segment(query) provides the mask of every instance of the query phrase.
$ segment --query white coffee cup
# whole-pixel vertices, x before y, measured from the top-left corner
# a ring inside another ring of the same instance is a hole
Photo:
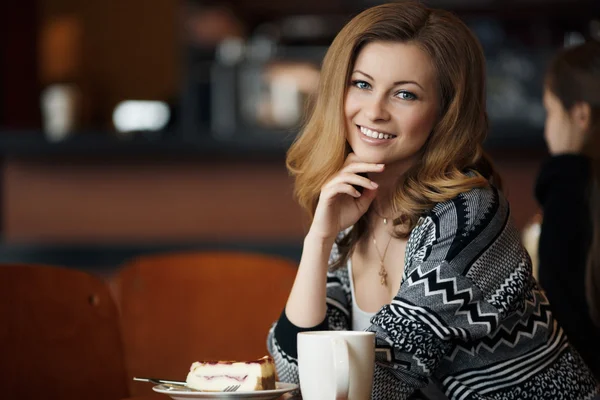
[[[363,400],[370,399],[372,388],[374,368],[375,344],[375,336],[373,332],[353,331],[314,331],[299,333],[297,342],[300,388],[303,400]]]

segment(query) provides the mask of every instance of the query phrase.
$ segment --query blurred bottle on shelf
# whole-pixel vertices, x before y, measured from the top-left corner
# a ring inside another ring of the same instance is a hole
[[[210,127],[215,105],[213,97],[229,98],[227,93],[215,93],[211,80],[212,69],[216,59],[222,59],[226,67],[222,69],[223,81],[231,81],[228,67],[236,62],[231,59],[234,53],[241,51],[240,46],[246,36],[246,27],[230,4],[219,1],[193,1],[189,0],[183,3],[182,21],[185,56],[185,82],[181,98],[179,118],[184,138],[194,141],[201,132],[208,132]],[[219,91],[226,91],[228,87],[219,87]]]
[[[40,97],[41,111],[43,128],[46,138],[50,141],[59,141],[66,138],[75,131],[77,125],[78,110],[80,106],[80,93],[77,86],[72,83],[58,83],[49,85],[42,90]]]
[[[322,59],[336,31],[335,27],[343,23],[343,19],[333,16],[294,16],[263,24],[256,28],[247,40],[223,40],[218,45],[214,64],[211,69],[211,131],[216,138],[227,139],[237,135],[255,136],[273,132],[285,134],[298,131],[311,97],[317,90]]]
[[[43,131],[47,139],[51,141],[57,141],[66,138],[81,126],[83,109],[83,98],[80,84],[82,47],[81,49],[83,29],[81,20],[76,15],[56,15],[43,20],[39,34],[39,76],[42,87],[40,98]]]

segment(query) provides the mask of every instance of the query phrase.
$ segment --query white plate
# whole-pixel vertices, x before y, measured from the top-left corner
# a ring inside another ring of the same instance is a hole
[[[171,388],[167,386],[161,385],[154,386],[153,389],[156,392],[168,395],[174,400],[191,399],[242,399],[269,400],[276,399],[288,392],[298,389],[298,385],[289,383],[277,382],[274,390],[249,391],[243,392],[203,392],[188,390],[179,390]]]

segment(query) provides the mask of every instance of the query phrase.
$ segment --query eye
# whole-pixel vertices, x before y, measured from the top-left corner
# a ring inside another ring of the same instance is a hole
[[[417,100],[417,96],[413,93],[408,91],[403,90],[396,93],[396,97],[401,98],[399,99],[411,101]]]
[[[352,85],[358,88],[364,90],[372,88],[370,87],[372,86],[368,83],[364,81],[358,80],[353,80],[352,83]]]

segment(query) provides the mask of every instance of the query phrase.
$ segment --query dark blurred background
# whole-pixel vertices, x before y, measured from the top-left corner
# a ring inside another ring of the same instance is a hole
[[[1,176],[0,261],[43,262],[107,272],[135,254],[180,249],[240,249],[279,254],[298,260],[307,222],[292,196],[292,183],[284,166],[285,152],[301,125],[305,102],[317,83],[320,62],[335,33],[356,13],[380,2],[372,0],[261,0],[247,1],[155,0],[4,0],[0,17],[0,136]],[[470,25],[482,42],[488,62],[488,109],[492,129],[486,145],[503,176],[517,226],[522,229],[538,211],[532,195],[536,169],[547,154],[543,139],[542,75],[550,55],[560,48],[591,38],[600,39],[600,0],[432,0],[425,3],[456,12]]]

